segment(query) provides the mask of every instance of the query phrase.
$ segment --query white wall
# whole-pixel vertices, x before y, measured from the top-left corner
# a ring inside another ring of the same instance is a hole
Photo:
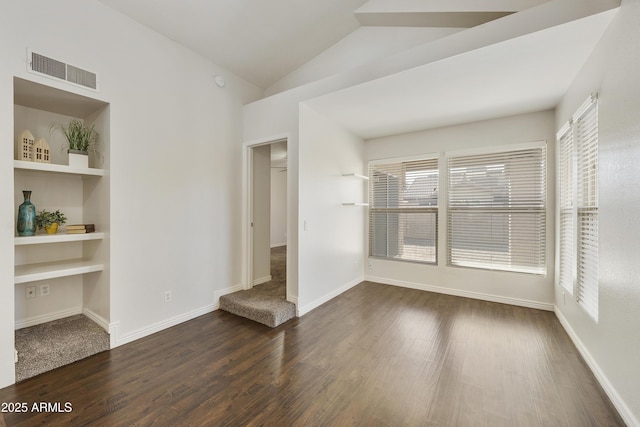
[[[304,105],[300,106],[299,200],[299,212],[301,225],[299,241],[299,313],[303,314],[336,296],[363,280],[364,244],[364,208],[356,206],[342,206],[344,202],[362,201],[364,196],[364,183],[341,175],[349,173],[364,173],[364,147],[362,139],[351,134]]]
[[[287,172],[288,202],[287,245],[287,295],[290,301],[297,303],[299,288],[298,263],[299,253],[299,235],[302,225],[299,221],[299,190],[298,186],[299,176],[299,106],[301,102],[368,80],[374,77],[368,70],[361,67],[353,72],[318,81],[276,94],[245,105],[243,111],[243,139],[247,145],[263,143],[286,139],[287,145],[288,168]]]
[[[110,320],[115,325],[116,345],[146,335],[214,308],[214,291],[241,284],[241,224],[238,213],[241,209],[242,105],[258,98],[260,91],[227,71],[93,0],[64,0],[53,2],[43,0],[3,3],[0,25],[0,135],[5,142],[0,147],[0,199],[13,201],[13,77],[17,76],[110,102],[111,130],[111,208],[110,259],[111,299]],[[14,302],[13,269],[14,203],[2,203],[0,207],[0,341],[0,387],[14,381],[13,350]],[[26,72],[26,47],[98,73],[100,90],[98,94]],[[228,84],[222,90],[213,84],[214,74],[224,75]],[[168,290],[173,292],[173,301],[165,305],[162,294]]]
[[[637,217],[640,210],[640,122],[640,23],[640,0],[623,1],[620,10],[603,38],[558,107],[556,128],[560,127],[592,92],[599,93],[599,272],[599,319],[596,323],[578,306],[569,294],[563,302],[562,289],[558,284],[555,289],[557,312],[616,406],[629,426],[640,426],[640,331],[640,264],[637,259],[640,252],[640,229]]]
[[[277,247],[286,245],[287,241],[287,171],[279,168],[271,169],[271,208],[270,247]]]
[[[553,309],[554,240],[553,215],[547,218],[547,276],[450,267],[446,266],[446,218],[440,218],[438,239],[439,261],[437,266],[405,262],[371,259],[365,268],[367,280],[482,299],[546,309]],[[554,111],[539,112],[461,125],[367,140],[365,146],[367,161],[380,159],[420,155],[450,151],[523,143],[545,140],[548,145],[548,190],[549,212],[554,212],[554,190],[555,186],[553,153],[555,149]],[[446,174],[441,170],[440,188],[445,188]]]

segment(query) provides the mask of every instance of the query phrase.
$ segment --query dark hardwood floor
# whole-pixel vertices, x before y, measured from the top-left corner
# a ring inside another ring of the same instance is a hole
[[[6,426],[64,425],[153,426],[347,426],[624,426],[617,414],[553,313],[365,282],[307,314],[273,329],[219,310],[145,338],[0,390],[0,403],[26,403],[30,410],[25,413],[3,413]],[[62,411],[69,401],[71,412],[32,412],[33,402],[59,403]]]

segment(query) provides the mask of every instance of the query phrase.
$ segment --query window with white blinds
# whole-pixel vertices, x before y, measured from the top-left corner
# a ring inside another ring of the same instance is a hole
[[[546,274],[546,152],[545,143],[527,148],[501,152],[472,155],[449,155],[448,160],[448,208],[447,213],[448,235],[447,249],[448,253],[448,264],[452,266],[468,267],[539,274]]]
[[[372,162],[369,167],[369,256],[373,257],[427,263],[437,263],[438,197],[438,159],[435,157],[417,160]]]
[[[558,161],[558,176],[560,193],[559,208],[559,232],[560,236],[559,240],[560,244],[559,259],[559,283],[566,290],[572,294],[576,275],[576,239],[575,218],[576,220],[575,189],[575,147],[573,135],[568,125],[563,129],[562,134],[558,139],[558,148],[559,152]]]
[[[570,122],[563,127],[558,134],[560,154],[559,164],[560,180],[560,285],[567,290],[574,291],[576,300],[592,318],[598,319],[598,192],[598,120],[597,97],[592,95],[577,111]]]

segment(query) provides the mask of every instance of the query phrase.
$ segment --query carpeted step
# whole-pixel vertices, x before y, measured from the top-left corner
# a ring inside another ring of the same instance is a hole
[[[255,286],[251,289],[240,291],[225,295],[220,298],[220,309],[245,318],[261,323],[270,327],[275,327],[295,317],[296,313],[296,305],[286,300],[286,246],[271,248],[271,257],[270,272],[272,279],[268,282]]]
[[[235,292],[220,297],[220,309],[231,313],[260,323],[273,328],[295,317],[295,305],[280,296],[266,295],[255,291],[254,289]]]

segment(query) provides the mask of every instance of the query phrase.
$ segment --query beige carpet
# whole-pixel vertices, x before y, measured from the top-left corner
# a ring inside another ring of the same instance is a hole
[[[16,382],[35,376],[39,374],[65,365],[109,349],[109,334],[98,325],[83,315],[77,315],[26,328],[15,330],[15,344],[19,358],[16,367]]]
[[[286,246],[271,248],[271,272],[272,280],[263,284],[255,286],[251,289],[225,295],[220,298],[220,309],[224,310],[233,314],[247,318],[271,327],[275,327],[295,317],[295,305],[286,300]]]

